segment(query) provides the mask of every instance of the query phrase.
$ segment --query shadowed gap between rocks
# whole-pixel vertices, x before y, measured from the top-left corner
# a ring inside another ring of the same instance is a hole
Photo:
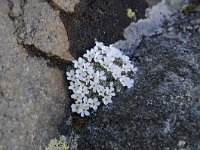
[[[49,54],[44,52],[41,50],[35,47],[35,45],[31,44],[33,45],[22,44],[22,45],[26,50],[29,56],[34,57],[34,56],[36,57],[40,57],[46,59],[44,60],[48,60],[47,65],[47,66],[52,67],[56,68],[54,67],[56,67],[60,69],[61,70],[66,70],[66,66],[69,65],[73,64],[72,63],[71,61],[68,61],[60,58],[60,57],[53,55],[49,53]]]
[[[103,42],[107,45],[111,44],[119,40],[123,40],[123,31],[129,24],[135,20],[127,17],[127,9],[130,8],[136,13],[137,20],[145,17],[145,10],[149,6],[146,0],[125,0],[127,1],[119,0],[107,0],[103,1],[99,0],[82,0],[75,6],[75,12],[71,13],[67,13],[62,11],[60,13],[60,18],[64,24],[67,31],[70,44],[69,50],[71,54],[75,59],[81,56],[85,53],[86,49],[91,48],[94,44],[95,39]]]
[[[55,10],[63,11],[60,9],[60,8],[56,6],[54,2],[51,0],[46,0],[49,5]]]

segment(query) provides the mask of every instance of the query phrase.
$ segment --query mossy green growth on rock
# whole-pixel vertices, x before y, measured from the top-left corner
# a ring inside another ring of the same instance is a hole
[[[128,8],[130,9],[127,9],[127,15],[129,18],[133,18],[136,19],[136,14],[133,10],[132,12],[132,9]]]
[[[45,148],[45,150],[69,150],[69,147],[67,143],[66,142],[66,137],[65,136],[61,136],[59,140],[55,139],[50,140],[50,144],[49,142],[48,147]]]
[[[80,117],[78,114],[72,114],[72,126],[74,130],[75,133],[78,133],[80,131],[81,127],[82,127],[86,124],[87,120],[88,119]]]
[[[182,6],[181,11],[182,13],[187,14],[196,8],[200,5],[200,1],[199,0],[189,3],[186,4]]]

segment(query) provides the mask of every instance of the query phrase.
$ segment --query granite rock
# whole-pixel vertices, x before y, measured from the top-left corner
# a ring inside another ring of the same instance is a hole
[[[73,12],[74,11],[74,7],[77,6],[75,5],[79,3],[79,0],[52,0],[51,3],[52,1],[52,5],[61,10],[67,12]]]
[[[17,34],[19,37],[19,43],[23,44],[24,45],[33,45],[38,49],[43,52],[48,54],[49,55],[57,56],[63,59],[71,61],[73,58],[69,52],[68,50],[69,48],[69,43],[67,33],[61,20],[60,19],[59,14],[59,10],[55,10],[49,3],[45,1],[35,0],[29,0],[24,3],[21,7],[22,11],[22,13],[21,17],[17,18],[18,23],[19,29],[17,30]]]
[[[41,58],[31,57],[28,55],[27,50],[17,43],[17,36],[14,34],[16,30],[12,19],[8,15],[10,11],[9,2],[5,0],[1,0],[0,3],[0,71],[0,150],[14,150],[43,149],[50,139],[58,136],[57,128],[64,116],[70,113],[65,109],[69,104],[70,100],[66,89],[64,71],[60,70],[57,68],[49,68],[47,64],[49,60],[45,60]]]

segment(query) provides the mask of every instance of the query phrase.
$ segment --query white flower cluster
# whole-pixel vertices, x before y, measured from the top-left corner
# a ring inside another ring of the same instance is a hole
[[[134,80],[129,77],[138,70],[130,61],[128,56],[123,55],[120,50],[112,46],[106,46],[101,42],[95,42],[96,46],[89,51],[87,49],[87,53],[82,56],[85,58],[79,58],[73,61],[74,65],[74,70],[71,70],[65,74],[67,74],[67,79],[70,80],[70,84],[69,89],[73,91],[73,94],[70,96],[76,101],[71,107],[73,112],[79,113],[82,117],[90,115],[90,109],[96,110],[100,104],[100,100],[106,105],[112,102],[112,97],[115,96],[115,92],[114,85],[112,81],[118,80],[123,86],[130,88],[133,86]]]

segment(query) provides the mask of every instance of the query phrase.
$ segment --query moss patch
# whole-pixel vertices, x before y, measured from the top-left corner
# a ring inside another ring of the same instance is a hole
[[[200,5],[200,1],[198,0],[197,0],[196,1],[186,4],[182,6],[181,11],[182,13],[187,14],[195,9]]]
[[[83,118],[76,114],[72,114],[72,126],[76,134],[77,133],[78,133],[82,127],[86,124],[87,120],[87,118]]]

